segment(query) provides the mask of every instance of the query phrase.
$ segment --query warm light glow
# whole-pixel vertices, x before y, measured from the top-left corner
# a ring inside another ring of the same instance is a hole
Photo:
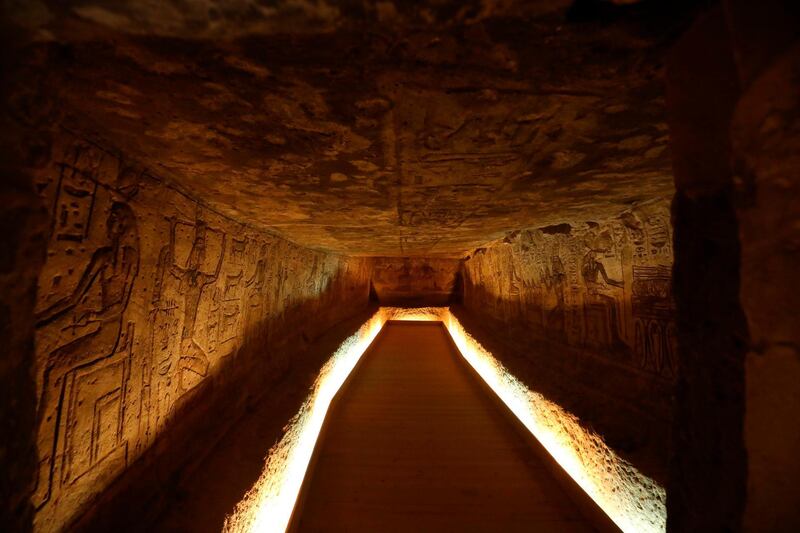
[[[403,308],[383,307],[382,310],[386,313],[390,320],[405,321],[442,321],[442,313],[447,311],[447,308],[435,307],[413,308]]]
[[[232,516],[227,518],[224,527],[225,532],[266,532],[282,533],[286,530],[318,437],[331,401],[367,348],[379,332],[386,320],[387,312],[379,309],[354,335],[345,340],[323,367],[313,386],[310,394],[298,412],[286,427],[284,437],[269,451],[263,473],[254,486],[237,506]]]
[[[415,309],[381,308],[358,332],[346,340],[324,366],[303,406],[287,426],[285,436],[270,450],[262,475],[225,523],[226,532],[271,532],[282,533],[286,530],[327,411],[333,398],[362,355],[387,320],[409,320],[442,321],[465,359],[560,465],[624,532],[663,532],[666,526],[665,490],[614,453],[598,435],[583,427],[575,416],[527,387],[510,373],[497,359],[469,335],[448,308],[423,308]]]
[[[665,490],[611,450],[600,436],[581,425],[577,417],[530,389],[510,373],[497,359],[470,336],[449,309],[442,309],[441,318],[463,357],[534,436],[555,460],[598,505],[623,532],[664,532],[666,528],[666,495]]]

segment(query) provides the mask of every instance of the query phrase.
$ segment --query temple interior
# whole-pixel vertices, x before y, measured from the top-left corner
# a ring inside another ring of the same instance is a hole
[[[800,531],[800,3],[787,0],[75,0],[10,0],[3,3],[0,138],[0,530],[14,532],[107,531],[475,531],[776,532]]]

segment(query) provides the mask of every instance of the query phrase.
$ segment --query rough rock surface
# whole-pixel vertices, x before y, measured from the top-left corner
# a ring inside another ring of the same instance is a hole
[[[456,257],[513,228],[552,224],[576,216],[611,216],[635,201],[672,193],[664,109],[661,59],[681,14],[676,7],[609,5],[596,11],[563,1],[519,2],[328,3],[324,2],[192,2],[34,2],[17,8],[17,17],[63,47],[63,58],[52,67],[59,75],[68,121],[101,144],[122,150],[220,212],[256,226],[273,228],[303,245],[356,255]]]

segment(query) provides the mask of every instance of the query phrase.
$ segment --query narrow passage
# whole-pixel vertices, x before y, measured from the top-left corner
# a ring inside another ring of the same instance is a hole
[[[592,530],[527,441],[477,379],[451,343],[444,326],[434,322],[389,322],[367,353],[328,414],[325,429],[317,446],[317,460],[308,475],[293,525],[295,531],[404,532],[436,531],[563,532]]]

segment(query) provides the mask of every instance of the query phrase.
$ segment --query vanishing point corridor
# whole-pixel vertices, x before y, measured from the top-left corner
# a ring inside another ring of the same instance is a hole
[[[800,520],[800,0],[6,0],[0,10],[0,531],[16,533],[559,532],[595,530],[631,533],[797,533]]]
[[[394,531],[490,531],[567,532],[592,530],[500,404],[496,402],[458,352],[441,322],[389,322],[364,356],[327,415],[326,426],[317,445],[318,458],[307,474],[305,493],[297,510],[297,531],[389,532]]]

